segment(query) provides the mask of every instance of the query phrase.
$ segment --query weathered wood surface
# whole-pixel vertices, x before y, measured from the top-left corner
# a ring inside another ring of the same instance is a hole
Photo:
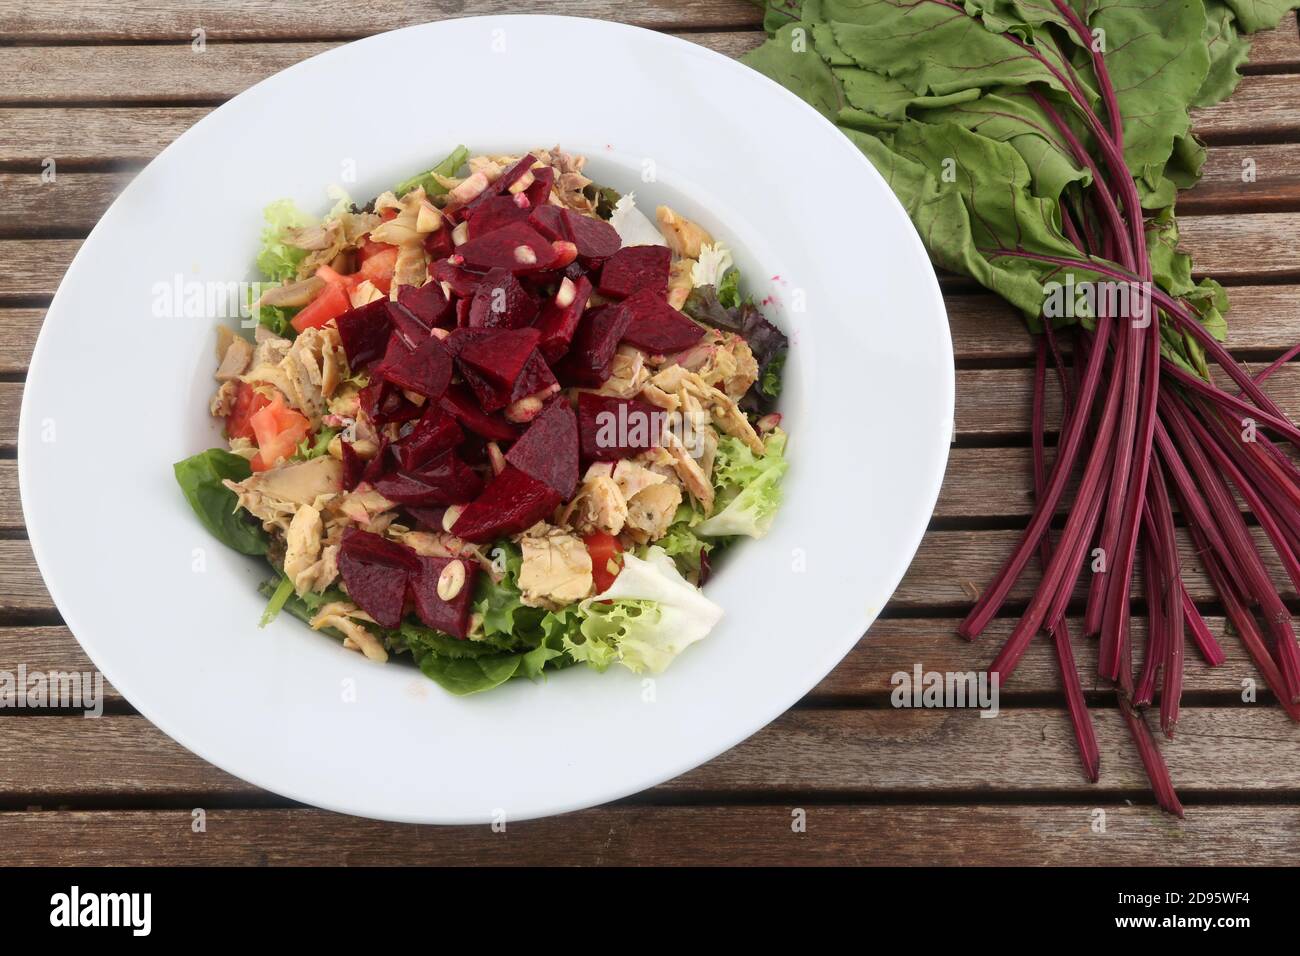
[[[1184,823],[1154,813],[1141,769],[1106,688],[1095,678],[1095,642],[1076,640],[1078,662],[1104,753],[1102,785],[1089,786],[1080,773],[1063,710],[1055,656],[1046,640],[1033,642],[991,721],[968,711],[896,710],[889,705],[892,675],[901,670],[967,672],[986,665],[1009,632],[1029,587],[1018,586],[1004,615],[973,644],[954,636],[956,622],[1011,549],[1030,506],[1027,436],[1032,341],[1011,309],[993,297],[946,279],[958,374],[957,442],[932,528],[885,616],[801,705],[716,761],[614,807],[510,826],[506,836],[480,828],[407,828],[295,808],[217,770],[176,745],[106,686],[106,716],[0,714],[0,836],[12,859],[37,862],[318,863],[468,862],[625,863],[1293,863],[1300,848],[1300,771],[1294,757],[1300,734],[1269,701],[1243,703],[1240,692],[1255,670],[1220,617],[1206,618],[1229,656],[1223,667],[1209,670],[1189,650],[1183,722],[1165,752],[1191,813]],[[84,670],[92,666],[53,608],[24,537],[14,454],[22,383],[46,305],[83,237],[138,168],[217,104],[280,69],[355,37],[449,15],[515,12],[516,3],[385,0],[362,7],[302,8],[269,0],[166,0],[146,5],[55,0],[40,7],[4,10],[0,64],[0,252],[8,266],[0,282],[0,670]],[[1180,199],[1182,235],[1198,269],[1233,286],[1228,346],[1244,360],[1269,361],[1300,339],[1300,35],[1293,14],[1280,30],[1255,38],[1247,76],[1230,102],[1196,114],[1196,128],[1209,144],[1203,183]],[[659,1],[627,8],[603,0],[567,0],[546,10],[627,20],[670,31],[734,57],[760,43],[759,10],[743,0]],[[1300,365],[1279,371],[1269,388],[1291,415],[1300,417]],[[1183,541],[1190,590],[1213,612],[1213,594]],[[192,807],[209,808],[206,834],[192,833]],[[806,809],[808,833],[791,832],[791,811]],[[189,46],[196,27],[206,30],[205,51]],[[53,183],[40,176],[48,158],[56,163]],[[1094,833],[1098,810],[1105,812],[1106,831]]]

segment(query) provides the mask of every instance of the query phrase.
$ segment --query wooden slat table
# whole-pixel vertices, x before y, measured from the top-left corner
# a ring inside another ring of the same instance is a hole
[[[0,710],[0,839],[9,862],[62,863],[954,863],[1294,863],[1300,852],[1300,736],[1275,707],[1242,703],[1237,686],[1255,673],[1235,638],[1223,641],[1229,660],[1217,673],[1190,662],[1179,738],[1164,748],[1189,813],[1182,823],[1157,812],[1109,692],[1093,681],[1095,649],[1083,648],[1080,662],[1104,757],[1102,783],[1087,785],[1077,767],[1053,657],[1043,641],[1032,646],[993,721],[969,711],[896,710],[889,705],[890,674],[921,660],[931,670],[962,671],[984,667],[1014,619],[1000,619],[976,645],[955,638],[955,622],[1007,552],[1031,506],[1027,441],[1032,342],[1008,307],[962,279],[944,277],[958,366],[957,436],[940,501],[915,563],[872,633],[799,705],[744,743],[705,766],[613,806],[491,830],[388,825],[300,807],[216,770],[171,741],[108,687],[104,718]],[[17,415],[29,356],[47,304],[83,236],[142,164],[214,106],[277,70],[350,39],[443,16],[511,12],[508,0],[313,5],[265,0],[170,0],[140,4],[53,0],[37,5],[0,1],[0,280],[0,669],[81,670],[91,667],[44,589],[25,536],[15,474]],[[1197,113],[1196,128],[1211,147],[1203,183],[1180,201],[1182,232],[1199,269],[1232,287],[1230,346],[1245,361],[1270,361],[1300,338],[1300,33],[1293,15],[1278,30],[1256,38],[1246,77],[1231,102]],[[606,0],[557,0],[546,11],[613,18],[672,32],[735,57],[761,42],[759,11],[742,0],[655,0],[626,7]],[[1269,389],[1292,415],[1300,418],[1300,365],[1273,376]],[[41,182],[41,164],[50,156],[58,163],[57,187]],[[1213,598],[1207,581],[1193,574],[1187,584],[1197,600]],[[206,833],[192,832],[192,809],[208,810]],[[206,31],[206,51],[191,51],[192,30]],[[806,812],[806,833],[790,826],[798,810]],[[1256,182],[1241,182],[1245,162],[1254,163]]]

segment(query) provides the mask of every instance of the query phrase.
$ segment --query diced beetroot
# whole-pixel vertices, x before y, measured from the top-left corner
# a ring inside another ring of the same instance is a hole
[[[417,470],[463,441],[464,434],[454,417],[435,404],[428,402],[428,407],[420,420],[410,433],[393,443],[392,449],[399,466],[406,471]]]
[[[417,472],[395,472],[385,475],[374,482],[375,490],[386,498],[399,504],[422,505],[445,505],[469,502],[482,490],[482,479],[454,453],[447,452]]]
[[[536,208],[548,205],[555,177],[554,167],[544,166],[533,170],[534,181],[524,192],[528,199],[531,207]]]
[[[409,575],[420,570],[419,558],[411,549],[375,534],[349,527],[344,530],[338,560],[339,571],[350,598],[382,627],[395,628],[400,625]]]
[[[541,234],[549,240],[559,240],[568,239],[564,221],[564,211],[561,206],[534,204],[534,208],[531,213],[528,220],[529,224]]]
[[[336,321],[342,345],[348,361],[349,368],[354,371],[359,370],[372,361],[382,357],[388,345],[391,328],[387,299],[378,299],[358,308],[352,309],[339,316]]]
[[[476,401],[485,413],[499,412],[512,402],[513,385],[504,385],[493,380],[474,367],[462,365],[461,370],[462,377],[473,393]]]
[[[580,392],[578,399],[578,431],[581,438],[581,454],[585,461],[606,461],[631,457],[649,448],[659,446],[667,412],[641,400],[598,395],[590,392]]]
[[[516,274],[539,271],[549,267],[554,258],[554,252],[548,240],[525,222],[514,222],[466,242],[458,250],[468,268],[483,271],[498,267],[507,269]],[[663,285],[666,289],[666,272]]]
[[[458,357],[462,349],[472,342],[484,337],[493,335],[496,330],[484,328],[472,328],[467,327],[453,329],[444,341],[444,345],[454,357]]]
[[[427,329],[443,324],[453,305],[444,294],[440,284],[436,282],[428,282],[419,287],[403,286],[399,290],[396,302],[391,308],[396,312],[404,312],[408,314]]]
[[[364,470],[365,462],[356,453],[351,442],[341,441],[342,460],[342,487],[344,491],[352,491],[360,481]]]
[[[452,227],[444,223],[442,227],[435,231],[426,235],[423,243],[425,251],[429,257],[431,262],[445,258],[454,252],[454,243],[452,237]]]
[[[490,190],[500,194],[506,194],[510,188],[530,170],[537,161],[535,156],[530,153],[520,158],[517,162],[503,172],[501,176],[491,184]]]
[[[365,463],[362,474],[361,481],[372,485],[383,476],[391,462],[388,449],[391,440],[386,436],[381,436],[379,447],[375,455]]]
[[[442,522],[447,509],[445,506],[416,506],[408,505],[403,508],[415,521],[417,526],[438,533],[443,531]]]
[[[456,297],[465,298],[472,296],[480,280],[481,276],[452,263],[445,258],[432,263],[429,270],[431,278],[439,282],[446,282]]]
[[[471,299],[457,299],[455,308],[456,324],[456,328],[463,328],[468,327]]]
[[[534,350],[525,363],[524,367],[511,389],[510,400],[515,401],[544,392],[558,390],[558,383],[552,371],[539,351]]]
[[[603,295],[615,298],[626,298],[645,288],[654,290],[662,296],[666,294],[671,258],[671,252],[666,246],[633,246],[620,249],[603,265],[598,291]]]
[[[577,246],[578,255],[588,262],[606,260],[618,253],[621,245],[621,239],[618,232],[607,222],[566,209],[563,212],[567,238]]]
[[[568,354],[557,370],[563,383],[596,388],[608,378],[614,353],[631,320],[631,311],[621,303],[613,303],[587,310],[580,321]]]
[[[438,338],[429,336],[419,347],[390,363],[387,355],[379,372],[385,379],[401,388],[434,399],[439,398],[450,383],[453,367],[451,354]]]
[[[519,431],[501,416],[483,412],[471,394],[463,386],[451,386],[443,396],[440,402],[441,407],[454,417],[467,430],[490,441],[512,441],[518,437]]]
[[[561,495],[541,481],[532,477],[508,463],[506,468],[489,483],[481,495],[466,507],[452,527],[452,534],[472,542],[487,542],[502,536],[521,532],[549,515],[562,501]]]
[[[567,305],[560,305],[559,301],[569,287],[562,284],[560,293],[546,303],[536,324],[540,337],[538,347],[548,362],[555,363],[567,352],[592,290],[591,282],[585,277],[580,277],[576,280],[568,280],[572,289],[572,296]]]
[[[495,329],[491,335],[478,336],[459,350],[459,360],[462,366],[471,366],[499,385],[510,387],[515,383],[539,340],[539,333],[533,328],[517,329]]]
[[[622,340],[653,355],[666,355],[682,351],[696,344],[704,335],[706,330],[687,316],[668,305],[663,295],[651,289],[646,288],[624,300],[624,304],[632,311],[632,319]]]
[[[512,222],[527,220],[530,214],[530,208],[527,204],[521,205],[512,194],[494,195],[478,205],[467,209],[467,230],[468,238],[472,239],[489,233]]]
[[[409,350],[413,350],[432,335],[431,330],[394,302],[389,302],[389,310],[392,323],[392,338],[399,338],[405,347]]]
[[[510,449],[506,455],[506,462],[543,483],[566,500],[572,495],[579,478],[579,457],[578,424],[572,408],[564,397],[558,397],[550,402],[532,422],[522,436]]]
[[[530,325],[537,316],[539,306],[533,295],[526,290],[509,270],[495,267],[483,277],[471,301],[468,322],[469,328],[503,328],[516,329]]]
[[[409,592],[417,615],[426,626],[458,638],[466,638],[468,631],[470,607],[473,598],[475,577],[479,570],[477,565],[461,558],[420,556],[420,570],[409,578]],[[439,582],[448,566],[459,563],[464,573],[456,576],[463,584],[448,601],[439,596]]]

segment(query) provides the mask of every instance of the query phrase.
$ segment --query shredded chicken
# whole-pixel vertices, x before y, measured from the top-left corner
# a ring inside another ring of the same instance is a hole
[[[645,366],[645,356],[640,350],[628,345],[619,345],[611,362],[610,375],[597,391],[598,394],[629,398],[638,394],[649,380],[649,373]]]
[[[327,409],[326,403],[346,375],[345,355],[337,330],[331,326],[305,329],[292,342],[284,339],[264,339],[254,350],[251,369],[240,377],[245,382],[270,384],[283,393],[289,405],[302,412],[310,421],[314,430]]]
[[[675,484],[666,482],[645,488],[634,495],[627,502],[628,516],[625,528],[651,541],[663,536],[671,525],[676,512],[682,501],[681,489]]]
[[[283,565],[284,574],[294,583],[296,592],[300,596],[311,589],[308,585],[314,582],[314,573],[310,578],[305,574],[319,558],[321,550],[323,526],[320,512],[311,505],[303,505],[295,513],[286,532],[286,549]]]
[[[343,644],[345,648],[361,651],[368,659],[382,663],[386,661],[388,656],[381,642],[358,622],[363,621],[374,624],[373,619],[350,603],[342,602],[332,602],[323,606],[312,619],[309,625],[314,629],[331,628],[343,634],[344,638]]]
[[[681,216],[668,206],[662,204],[656,208],[656,217],[660,230],[672,251],[678,256],[697,261],[701,252],[701,246],[705,244],[712,245],[714,241],[708,232],[692,221]]]
[[[210,403],[210,411],[213,416],[223,418],[228,416],[232,410],[238,393],[237,383],[233,381],[225,381],[219,386]]]
[[[339,493],[341,486],[341,464],[326,455],[311,460],[286,463],[266,471],[256,473],[238,483],[228,479],[222,483],[235,493],[238,499],[238,504],[263,521],[264,527],[286,532],[291,521],[301,506],[310,505],[319,509],[323,503]]]
[[[528,535],[521,539],[522,562],[518,583],[522,593],[521,600],[526,606],[555,608],[582,600],[591,594],[593,587],[592,567],[590,557],[583,540],[554,528],[541,535]]]
[[[692,269],[696,264],[696,260],[689,258],[676,258],[670,266],[667,289],[667,302],[673,308],[680,312],[695,285],[692,277]]]

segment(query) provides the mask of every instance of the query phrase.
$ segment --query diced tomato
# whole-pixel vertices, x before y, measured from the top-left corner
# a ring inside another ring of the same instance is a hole
[[[352,289],[361,282],[363,277],[358,273],[344,275],[327,265],[318,267],[315,276],[332,285],[341,285],[345,291]]]
[[[583,539],[591,559],[593,579],[597,593],[603,592],[614,582],[622,568],[622,546],[617,537],[601,531],[596,531],[585,535]]]
[[[374,241],[367,236],[363,241],[358,250],[358,261],[364,263],[365,260],[377,254],[397,248],[391,244]]]
[[[364,259],[360,267],[359,275],[364,279],[368,279],[377,288],[385,294],[389,293],[398,255],[397,247],[389,245],[386,249],[375,253]]]
[[[288,407],[281,396],[277,395],[271,402],[251,416],[250,422],[259,451],[251,463],[252,470],[261,471],[273,466],[280,458],[289,458],[311,429],[309,420],[298,412]]]
[[[254,439],[254,433],[250,420],[255,413],[269,404],[269,400],[261,393],[255,390],[254,386],[244,382],[237,382],[236,397],[226,422],[227,438],[239,438]]]
[[[327,322],[348,311],[351,307],[350,299],[342,283],[327,282],[326,287],[306,306],[292,318],[291,323],[296,331],[301,332],[308,328],[318,328],[324,326]]]
[[[398,211],[396,208],[391,207],[383,209],[380,214],[382,219],[385,221],[389,221],[397,217]]]

